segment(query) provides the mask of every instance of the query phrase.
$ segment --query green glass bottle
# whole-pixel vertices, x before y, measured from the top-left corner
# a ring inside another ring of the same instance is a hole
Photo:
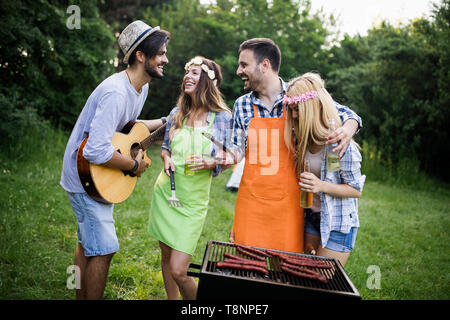
[[[186,152],[185,157],[185,175],[190,176],[195,175],[197,171],[193,171],[191,167],[188,166],[193,163],[190,159],[194,154],[195,156],[195,132],[193,127],[189,132],[189,139],[190,143]]]
[[[301,190],[300,193],[300,206],[303,208],[311,208],[313,203],[313,194],[312,192],[308,192]],[[310,165],[309,160],[305,160],[304,168],[304,172],[310,172]]]
[[[327,171],[331,172],[340,170],[340,160],[338,154],[338,153],[332,151],[334,148],[338,146],[338,142],[333,144],[327,146],[327,154],[326,158],[327,164]],[[336,127],[334,119],[329,119],[329,134],[330,134],[335,131]]]

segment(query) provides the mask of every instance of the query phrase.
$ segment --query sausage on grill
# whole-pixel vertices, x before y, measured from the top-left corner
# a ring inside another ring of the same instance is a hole
[[[238,246],[237,248],[236,246],[236,250],[241,253],[248,256],[256,259],[261,261],[265,261],[265,258],[257,254],[250,252],[245,249],[242,248]]]
[[[284,262],[279,265],[285,267],[292,269],[292,270],[307,273],[313,275],[319,276],[323,276],[321,274],[315,271],[295,265],[294,265],[287,263]]]
[[[306,261],[315,262],[318,261],[313,259],[312,258],[300,256],[283,253],[276,252],[269,250],[267,250],[268,253],[273,256],[276,256],[282,259],[293,259]]]
[[[238,256],[228,253],[223,253],[223,256],[226,258],[233,259],[231,260],[245,261],[249,261],[260,264],[265,265],[267,265],[265,259],[264,261],[260,260],[253,260]]]
[[[296,271],[290,268],[285,266],[281,266],[282,271],[292,275],[304,278],[311,279],[319,281],[323,283],[327,283],[327,278],[326,280],[325,276],[319,274],[318,276],[302,272]]]
[[[266,275],[268,274],[268,270],[258,266],[251,265],[247,265],[240,263],[219,262],[218,262],[217,265],[218,268],[229,268],[242,270],[255,271]]]
[[[222,262],[228,263],[243,264],[248,265],[252,265],[261,267],[267,269],[267,265],[266,262],[254,260],[244,259],[226,259]]]
[[[329,269],[333,268],[332,267],[322,262],[316,261],[304,261],[297,259],[283,259],[284,261],[294,265],[305,266],[316,268]]]
[[[250,252],[266,257],[270,257],[270,255],[263,251],[249,246],[235,243],[234,245]]]
[[[268,253],[274,256],[278,257],[282,260],[291,264],[302,266],[307,266],[317,268],[329,269],[333,267],[328,265],[321,261],[319,261],[306,257],[291,255],[280,253],[269,250],[267,250]]]
[[[238,260],[250,260],[242,257],[241,257],[228,253],[223,253],[223,256],[227,258]]]

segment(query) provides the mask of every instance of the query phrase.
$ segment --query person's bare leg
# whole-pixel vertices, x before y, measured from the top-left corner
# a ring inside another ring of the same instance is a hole
[[[102,299],[104,291],[106,284],[107,277],[110,265],[114,253],[111,254],[89,257],[86,265],[85,272],[84,280],[85,292],[85,299],[91,300],[95,300]]]
[[[197,293],[197,286],[194,279],[186,274],[190,263],[191,255],[172,249],[172,252],[170,261],[172,276],[177,284],[184,300],[195,300]]]
[[[171,266],[170,265],[170,261],[172,249],[160,241],[159,243],[161,250],[161,264],[162,272],[164,283],[166,293],[169,300],[179,300],[179,296],[180,292],[177,284],[172,276]]]
[[[338,259],[342,265],[343,266],[345,266],[345,264],[350,254],[351,253],[340,252],[321,247],[320,245],[317,251],[317,255],[322,256]]]
[[[88,256],[87,258],[84,253],[84,249],[81,244],[82,243],[78,243],[75,254],[74,265],[78,266],[80,270],[80,275],[79,273],[80,279],[80,289],[76,288],[76,299],[78,300],[82,300],[86,298],[86,287],[84,282],[85,276],[85,271],[88,260]]]
[[[307,244],[311,244],[312,245],[312,249],[317,253],[314,254],[317,254],[318,249],[320,245],[320,240],[321,240],[320,236],[314,235],[309,233],[305,233],[304,236],[305,249],[305,253],[309,254],[313,254],[308,250],[307,245]]]

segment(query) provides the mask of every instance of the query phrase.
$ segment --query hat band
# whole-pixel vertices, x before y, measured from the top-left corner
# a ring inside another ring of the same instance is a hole
[[[150,31],[152,30],[151,26],[150,28],[143,32],[133,43],[129,48],[127,51],[127,53],[129,52],[131,48],[133,48],[134,45],[146,34]]]

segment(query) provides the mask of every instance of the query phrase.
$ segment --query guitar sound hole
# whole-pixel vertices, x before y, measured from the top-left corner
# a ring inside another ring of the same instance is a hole
[[[139,149],[141,149],[141,147],[139,143],[135,143],[131,146],[130,150],[130,154],[133,159],[135,159],[138,153]]]

